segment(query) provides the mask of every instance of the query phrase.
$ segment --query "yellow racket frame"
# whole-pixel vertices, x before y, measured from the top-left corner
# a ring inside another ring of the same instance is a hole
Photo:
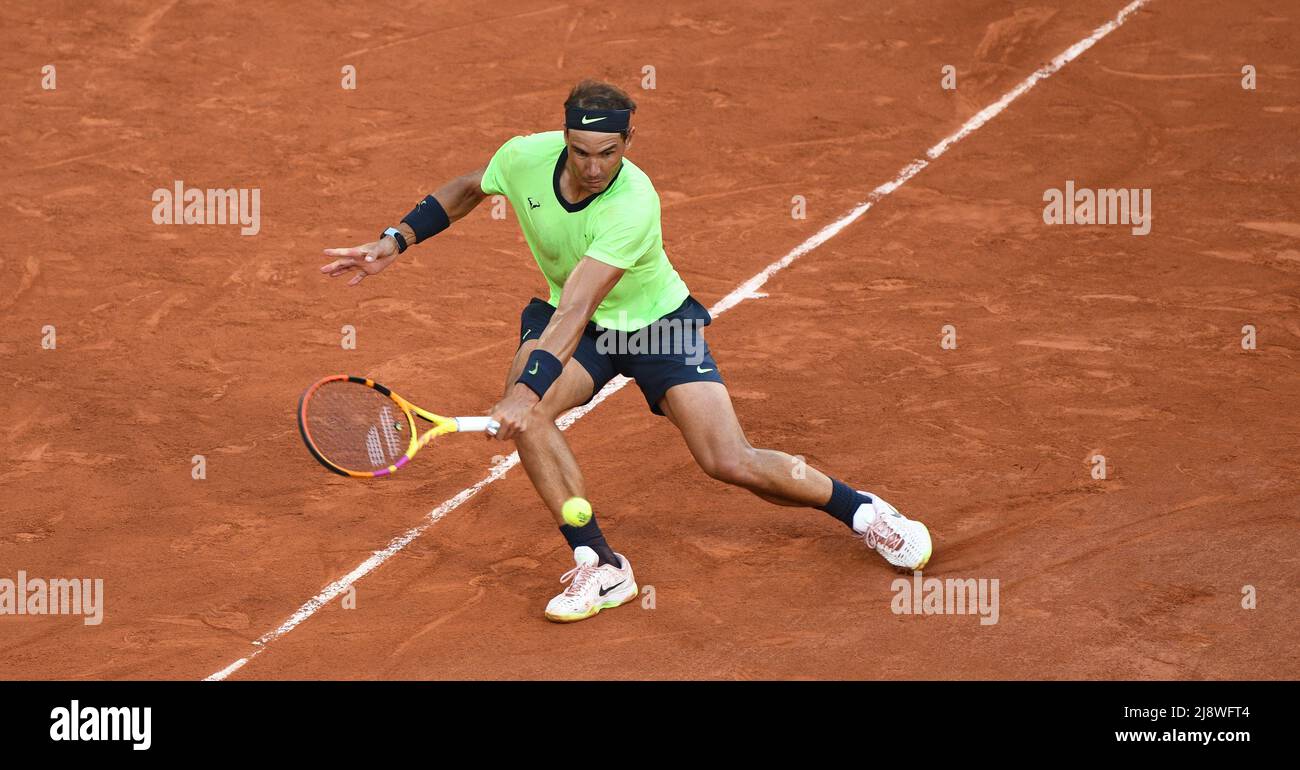
[[[415,405],[383,385],[368,378],[346,375],[332,375],[323,378],[309,387],[301,396],[298,413],[298,423],[304,443],[314,458],[330,471],[350,478],[380,478],[389,476],[407,464],[416,453],[436,437],[455,432],[479,432],[486,431],[494,434],[498,425],[488,417],[444,417]],[[386,468],[373,471],[360,471],[344,468],[332,462],[317,449],[312,440],[307,422],[307,409],[311,396],[324,385],[341,381],[351,382],[369,387],[389,398],[403,413],[410,429],[408,446],[403,455]],[[417,416],[433,424],[432,428],[418,434],[415,420]]]

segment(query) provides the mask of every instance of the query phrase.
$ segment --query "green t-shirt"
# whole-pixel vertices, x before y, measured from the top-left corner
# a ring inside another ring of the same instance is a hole
[[[647,175],[626,158],[605,190],[574,205],[564,200],[559,191],[559,180],[567,150],[562,130],[513,137],[495,153],[483,175],[480,188],[488,194],[504,194],[513,207],[526,240],[550,287],[549,304],[557,307],[567,278],[584,255],[627,271],[593,313],[593,321],[602,328],[631,331],[644,327],[680,306],[690,292],[666,256],[662,243],[659,197]]]

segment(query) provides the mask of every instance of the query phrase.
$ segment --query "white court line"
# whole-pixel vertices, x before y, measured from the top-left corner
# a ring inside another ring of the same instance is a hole
[[[947,151],[952,146],[984,125],[1039,82],[1051,76],[1117,28],[1151,0],[1133,0],[1112,19],[1038,69],[997,100],[966,121],[958,130],[927,150],[925,159],[917,159],[907,165],[891,180],[877,187],[868,195],[867,200],[815,234],[718,301],[709,311],[715,317],[748,299],[765,296],[757,292],[773,275],[836,235],[863,215],[879,200],[892,193]],[[343,577],[329,584],[317,595],[306,602],[282,624],[253,642],[254,648],[251,653],[208,677],[206,681],[224,680],[266,649],[269,644],[292,630],[363,577],[377,568],[421,535],[448,513],[473,497],[484,487],[502,477],[520,461],[516,452],[493,467],[486,477],[444,502],[428,514],[425,521],[391,541]],[[562,430],[566,429],[628,383],[629,379],[619,376],[612,380],[587,404],[565,414],[557,423]]]

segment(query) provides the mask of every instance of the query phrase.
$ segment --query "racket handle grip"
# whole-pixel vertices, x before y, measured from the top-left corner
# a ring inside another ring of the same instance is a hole
[[[459,417],[455,418],[458,432],[488,432],[494,435],[500,427],[498,423],[489,417],[484,416],[482,417]]]

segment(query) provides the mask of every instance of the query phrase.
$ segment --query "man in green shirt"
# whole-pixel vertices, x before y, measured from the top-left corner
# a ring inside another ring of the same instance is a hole
[[[488,195],[502,194],[510,201],[527,242],[551,289],[547,301],[534,298],[521,313],[520,340],[501,399],[491,413],[500,426],[496,439],[515,442],[525,470],[574,552],[575,567],[562,577],[570,585],[547,605],[546,618],[559,622],[580,620],[636,598],[637,588],[629,559],[610,548],[594,517],[581,527],[566,523],[561,511],[566,500],[588,497],[581,471],[555,420],[565,411],[588,402],[616,373],[635,379],[653,413],[666,416],[681,432],[694,458],[707,474],[777,504],[819,508],[840,520],[897,568],[920,570],[930,558],[933,543],[924,524],[906,518],[877,495],[860,491],[813,468],[796,478],[792,456],[779,451],[752,447],[746,439],[702,330],[712,317],[691,295],[662,248],[659,197],[647,175],[624,156],[634,137],[634,101],[614,85],[587,80],[575,86],[565,103],[565,130],[513,137],[483,167],[445,184],[375,242],[352,248],[324,250],[336,259],[320,269],[333,277],[352,274],[351,286],[387,268],[408,246],[431,237],[468,213]]]

